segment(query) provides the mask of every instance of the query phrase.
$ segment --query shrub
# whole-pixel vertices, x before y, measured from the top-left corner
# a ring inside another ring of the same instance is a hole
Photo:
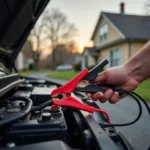
[[[34,64],[32,63],[30,63],[28,68],[30,69],[28,70],[33,70],[34,68]]]
[[[80,71],[81,69],[81,63],[78,63],[74,65],[74,70],[76,71]]]

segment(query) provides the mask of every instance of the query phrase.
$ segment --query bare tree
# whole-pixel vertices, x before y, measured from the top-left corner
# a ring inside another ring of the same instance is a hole
[[[75,41],[71,41],[66,44],[66,49],[72,53],[72,54],[77,53],[78,53],[78,49],[79,50],[76,42]]]
[[[32,59],[32,55],[33,51],[32,53],[33,49],[32,44],[28,39],[23,46],[22,49],[23,54],[28,57],[31,57]]]
[[[59,65],[66,63],[69,63],[69,60],[75,56],[76,52],[75,50],[76,46],[72,44],[74,43],[68,43],[70,44],[60,44],[58,45],[54,48],[55,56],[52,55],[52,53],[48,56],[46,61],[49,63],[49,67],[51,67],[52,69],[53,65],[53,57],[56,57],[54,58],[55,60],[55,64],[56,66]]]
[[[32,30],[30,34],[28,40],[31,42],[32,46],[33,51],[32,49],[32,55],[34,62],[35,69],[38,69],[39,62],[41,53],[42,53],[43,49],[42,45],[43,46],[44,39],[43,38],[43,29],[45,25],[43,22],[44,22],[43,20],[45,19],[44,16],[41,16],[41,17]]]
[[[144,4],[144,8],[146,15],[150,15],[150,0],[146,0]]]
[[[77,30],[76,26],[72,23],[68,21],[67,17],[58,9],[50,9],[52,10],[47,10],[45,13],[43,22],[45,26],[44,25],[44,29],[45,39],[46,39],[50,42],[52,53],[53,68],[55,68],[57,64],[56,63],[56,55],[55,50],[58,49],[58,45],[64,44],[62,45],[64,45],[69,43],[77,34]]]
[[[52,9],[50,10],[46,10],[41,17],[31,32],[28,40],[32,43],[32,48],[33,46],[34,51],[32,51],[32,54],[35,66],[35,69],[39,69],[38,68],[40,57],[41,54],[44,49],[43,45],[46,40],[49,44],[50,48],[52,51],[52,57],[53,67],[55,68],[57,64],[56,63],[56,59],[57,55],[59,57],[57,52],[55,53],[56,48],[58,51],[58,46],[63,45],[70,43],[70,47],[74,37],[75,36],[77,35],[77,29],[74,24],[69,22],[66,16],[58,9]],[[73,43],[72,46],[74,45]]]

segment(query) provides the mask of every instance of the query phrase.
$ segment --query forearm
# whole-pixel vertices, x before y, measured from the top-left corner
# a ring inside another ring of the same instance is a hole
[[[150,42],[146,44],[137,54],[130,58],[128,62],[124,65],[125,67],[128,71],[131,77],[132,75],[135,79],[136,78],[137,81],[141,82],[146,79],[150,77]]]

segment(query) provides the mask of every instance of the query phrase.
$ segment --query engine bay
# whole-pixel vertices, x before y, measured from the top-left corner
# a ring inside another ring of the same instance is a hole
[[[51,102],[51,97],[50,95],[52,90],[60,86],[59,84],[52,82],[48,80],[31,78],[20,78],[18,74],[13,75],[2,76],[1,80],[4,81],[7,79],[7,86],[5,81],[1,88],[2,93],[0,104],[0,137],[1,135],[0,143],[0,147],[4,149],[12,148],[16,149],[21,146],[27,146],[26,149],[29,149],[34,146],[37,149],[39,143],[42,144],[43,142],[49,143],[49,149],[76,149],[108,149],[114,150],[121,149],[126,150],[131,149],[131,146],[119,131],[118,131],[113,127],[101,127],[100,123],[106,122],[106,119],[104,115],[97,112],[93,114],[83,111],[70,108],[54,107]],[[86,104],[99,108],[99,106],[93,101],[89,99],[79,92],[76,92],[72,95],[77,98],[81,101]],[[28,107],[33,107],[29,112]],[[54,147],[53,143],[57,143]]]

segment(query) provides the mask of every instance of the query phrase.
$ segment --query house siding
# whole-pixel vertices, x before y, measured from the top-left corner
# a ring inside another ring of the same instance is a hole
[[[106,20],[105,19],[103,16],[102,19],[99,24],[94,38],[93,39],[94,46],[100,46],[104,45],[113,41],[121,38],[121,37],[118,32],[114,29],[110,23]],[[104,25],[105,24],[109,25],[108,26],[108,31],[107,40],[105,41],[100,41],[100,27]]]
[[[20,52],[16,60],[16,63],[15,63],[18,70],[20,70],[24,69],[24,64],[23,66],[24,62],[23,64],[24,59],[23,54],[24,53]]]
[[[94,57],[91,57],[91,66],[94,66],[96,63]]]
[[[131,44],[131,50],[132,48],[131,54],[132,56],[136,54],[146,43],[147,42],[144,42],[140,41],[142,42],[139,41],[137,42],[135,42]]]
[[[128,42],[124,42],[126,43],[119,44],[115,46],[113,46],[103,50],[99,53],[99,58],[98,60],[99,62],[105,59],[108,59],[110,62],[110,56],[109,58],[110,52],[111,50],[117,48],[121,49],[120,50],[120,56],[121,54],[120,58],[121,56],[120,60],[120,64],[123,64],[128,61],[130,57],[129,56],[129,44]],[[132,42],[131,45],[131,54],[132,56],[136,54],[145,44],[145,42]]]
[[[120,64],[122,64],[128,60],[128,43],[127,42],[125,43],[119,44],[115,46],[110,47],[101,51],[99,54],[99,62],[103,60],[104,59],[108,59],[110,62],[110,54],[111,50],[116,49],[114,48],[119,48],[120,50],[120,58],[121,56],[120,60]]]
[[[20,52],[18,55],[18,56],[15,62],[16,67],[18,70],[29,69],[29,65],[32,64],[33,64],[33,58],[27,57],[26,54],[25,56],[23,52]]]

